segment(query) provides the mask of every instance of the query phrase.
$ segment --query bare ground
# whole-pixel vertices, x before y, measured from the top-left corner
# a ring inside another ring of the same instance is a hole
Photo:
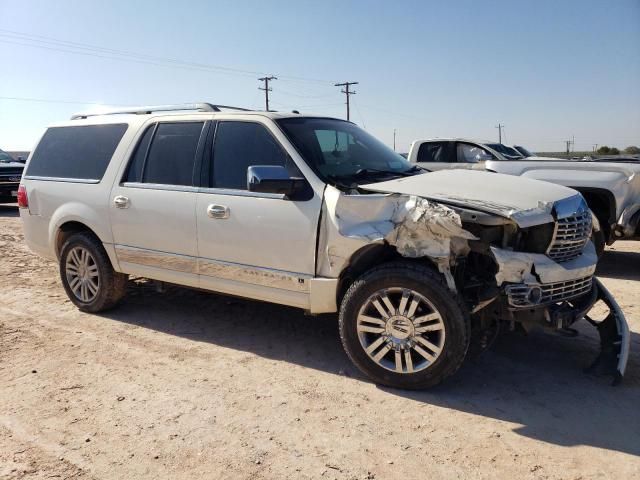
[[[632,353],[624,384],[611,388],[609,379],[581,373],[599,351],[596,331],[585,324],[578,339],[542,334],[504,336],[491,351],[469,364],[444,385],[427,392],[409,392],[379,388],[361,376],[349,362],[340,345],[334,317],[307,317],[297,310],[172,287],[161,295],[146,281],[132,281],[127,302],[107,315],[82,314],[65,298],[55,264],[31,255],[24,244],[16,208],[0,206],[0,478],[147,479],[260,478],[402,478],[543,479],[640,478],[640,243],[620,242],[608,251],[600,268],[601,279],[614,293],[631,323]]]

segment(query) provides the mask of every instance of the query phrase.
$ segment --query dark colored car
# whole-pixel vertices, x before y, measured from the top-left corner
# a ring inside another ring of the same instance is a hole
[[[17,201],[17,193],[24,168],[24,163],[18,162],[6,152],[0,150],[0,203],[12,203]]]

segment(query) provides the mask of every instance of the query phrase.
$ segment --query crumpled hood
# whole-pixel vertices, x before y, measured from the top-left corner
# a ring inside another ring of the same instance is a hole
[[[373,192],[388,193],[397,193],[417,196],[449,204],[495,214],[515,220],[522,228],[552,221],[551,211],[554,202],[578,195],[576,191],[565,186],[514,176],[472,170],[454,169],[421,174],[372,184],[361,185],[360,188]]]

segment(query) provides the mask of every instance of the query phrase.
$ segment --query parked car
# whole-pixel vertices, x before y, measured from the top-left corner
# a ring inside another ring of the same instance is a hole
[[[507,154],[514,148],[499,144],[463,139],[432,139],[413,141],[408,157],[409,161],[432,171],[444,169],[461,168],[482,170],[552,182],[570,187],[581,193],[597,219],[596,228],[596,243],[599,254],[603,252],[605,243],[610,245],[615,241],[621,239],[640,240],[640,160],[630,157],[598,158],[585,161],[563,160],[546,157],[515,158]]]
[[[425,388],[437,384],[457,371],[470,350],[487,349],[504,324],[525,330],[539,326],[564,332],[584,316],[599,298],[612,309],[601,330],[603,350],[595,365],[610,367],[618,380],[624,374],[630,340],[624,314],[595,275],[596,257],[591,235],[591,216],[581,194],[560,185],[491,173],[457,171],[426,173],[353,124],[339,119],[237,109],[208,104],[185,106],[144,107],[99,114],[80,114],[47,129],[29,160],[19,194],[25,240],[33,251],[58,261],[62,283],[71,301],[82,311],[99,312],[115,306],[125,295],[127,274],[296,307],[314,314],[338,312],[341,343],[356,367],[380,384],[404,388]]]
[[[17,201],[17,193],[24,167],[23,163],[17,161],[4,151],[0,150],[0,203],[13,203]]]

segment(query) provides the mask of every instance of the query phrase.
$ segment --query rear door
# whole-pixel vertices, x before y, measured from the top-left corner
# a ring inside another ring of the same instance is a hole
[[[459,168],[457,163],[454,142],[446,141],[423,142],[418,148],[417,161],[418,165],[430,171],[434,171],[446,169]]]
[[[170,121],[149,124],[139,138],[133,154],[118,183],[112,189],[110,199],[110,214],[116,253],[121,267],[126,273],[137,273],[149,277],[197,285],[197,243],[195,211],[197,187],[194,182],[194,172],[198,170],[203,153],[208,123],[204,121]]]

